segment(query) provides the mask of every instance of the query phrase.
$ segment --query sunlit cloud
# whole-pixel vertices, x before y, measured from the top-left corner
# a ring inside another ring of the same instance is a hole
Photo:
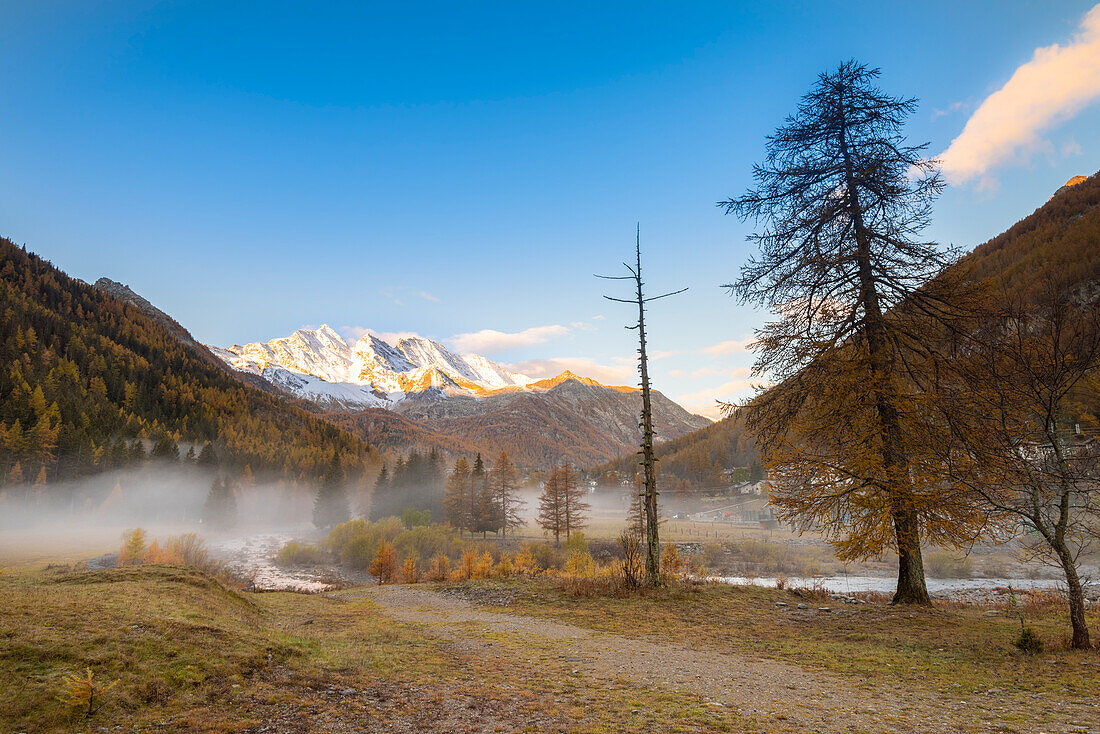
[[[503,365],[508,369],[536,379],[541,379],[554,377],[567,370],[584,377],[588,377],[606,385],[629,385],[636,381],[634,368],[626,365],[602,365],[589,358],[579,357],[565,357],[563,358],[533,359],[513,364]]]
[[[724,368],[703,367],[693,371],[690,377],[697,378],[719,375],[737,379],[741,379],[749,377],[752,371],[751,367]]]
[[[1053,151],[1053,145],[1041,137],[1041,133],[1072,117],[1100,96],[1100,5],[1095,5],[1084,17],[1077,32],[1069,43],[1037,48],[1029,61],[1017,68],[1005,85],[985,99],[967,122],[962,132],[939,157],[948,183],[960,184],[979,178],[979,188],[996,188],[989,171],[1001,164],[1027,161],[1033,153]]]
[[[750,335],[741,339],[724,341],[702,350],[703,353],[714,356],[743,353],[748,352],[756,338]]]
[[[543,343],[552,339],[564,337],[571,333],[568,327],[561,325],[549,325],[529,328],[518,332],[509,333],[490,329],[486,329],[475,332],[456,335],[444,340],[459,351],[481,354],[490,354]]]
[[[692,412],[709,418],[716,419],[723,417],[719,401],[726,403],[734,402],[741,398],[746,397],[754,391],[754,383],[747,376],[743,378],[736,378],[716,386],[681,396],[676,401],[685,408]]]

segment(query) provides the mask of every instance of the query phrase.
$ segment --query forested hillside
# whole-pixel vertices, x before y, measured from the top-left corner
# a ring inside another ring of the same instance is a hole
[[[728,485],[731,481],[727,473],[739,469],[746,469],[743,479],[747,479],[757,457],[750,438],[737,418],[726,418],[711,425],[679,438],[657,444],[655,448],[659,462],[658,469],[661,475],[675,484],[686,482],[695,488],[714,488]],[[593,469],[593,473],[602,474],[611,471],[623,474],[631,474],[638,470],[639,456],[631,454]]]
[[[347,474],[360,474],[373,455],[367,443],[277,397],[241,383],[195,346],[188,344],[136,307],[64,274],[48,262],[5,239],[0,239],[0,289],[3,305],[3,336],[0,352],[0,466],[3,483],[52,483],[146,460],[147,451],[170,459],[211,442],[222,463],[288,478],[307,478],[318,475],[336,459]]]
[[[1057,282],[1067,287],[1100,282],[1100,175],[1094,174],[1080,183],[1060,189],[1048,202],[1001,234],[979,246],[963,260],[973,266],[976,277],[993,280],[995,285],[1015,292],[1034,293],[1044,288],[1048,276],[1053,276]]]

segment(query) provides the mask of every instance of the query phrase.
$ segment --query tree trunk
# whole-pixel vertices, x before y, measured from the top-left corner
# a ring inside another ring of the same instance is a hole
[[[900,420],[896,404],[886,387],[888,370],[885,326],[877,289],[870,266],[871,238],[864,223],[857,185],[843,121],[843,97],[841,101],[842,117],[840,143],[844,163],[848,201],[856,241],[861,300],[864,312],[864,337],[866,341],[877,415],[882,439],[882,458],[887,492],[890,499],[899,561],[898,585],[892,603],[932,605],[925,579],[919,536],[919,517],[914,507],[901,435]]]
[[[1090,635],[1085,616],[1085,601],[1083,589],[1073,557],[1063,541],[1057,550],[1067,583],[1072,631],[1071,647],[1075,649],[1091,649]]]
[[[648,585],[655,587],[661,584],[659,555],[660,551],[657,509],[657,495],[650,386],[649,382],[644,319],[644,300],[641,282],[640,235],[636,243],[637,267],[637,296],[639,311],[638,325],[641,386],[643,406],[641,418],[643,433],[642,451],[645,489],[646,541],[646,572]]]

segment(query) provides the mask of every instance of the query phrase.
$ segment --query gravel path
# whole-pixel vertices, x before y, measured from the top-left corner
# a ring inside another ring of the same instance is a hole
[[[332,594],[339,598],[369,598],[387,615],[399,621],[419,624],[432,634],[452,641],[463,650],[498,655],[503,651],[531,660],[566,661],[578,673],[596,681],[620,679],[652,688],[656,687],[696,694],[710,706],[730,707],[744,716],[775,729],[821,732],[1100,732],[1098,708],[1067,703],[1061,712],[1044,705],[1043,723],[1027,723],[1027,703],[1000,699],[996,694],[966,701],[931,691],[917,693],[871,685],[860,681],[772,660],[689,648],[678,644],[664,644],[586,629],[552,620],[488,611],[460,598],[435,592],[421,586],[387,586],[362,588]]]

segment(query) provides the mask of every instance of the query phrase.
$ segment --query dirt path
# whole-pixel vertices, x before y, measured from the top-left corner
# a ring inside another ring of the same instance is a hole
[[[529,660],[566,661],[578,673],[596,681],[623,680],[651,688],[663,688],[697,695],[709,706],[727,707],[768,728],[818,732],[1078,732],[1094,730],[1081,724],[1097,712],[1068,708],[1056,723],[1029,724],[1018,706],[991,700],[960,700],[933,691],[915,692],[871,686],[856,680],[772,660],[694,649],[675,644],[662,644],[591,630],[551,620],[489,611],[460,598],[416,586],[389,586],[354,589],[338,595],[344,598],[368,597],[387,615],[399,621],[422,625],[429,633],[450,640],[463,651],[499,655],[503,652]]]

